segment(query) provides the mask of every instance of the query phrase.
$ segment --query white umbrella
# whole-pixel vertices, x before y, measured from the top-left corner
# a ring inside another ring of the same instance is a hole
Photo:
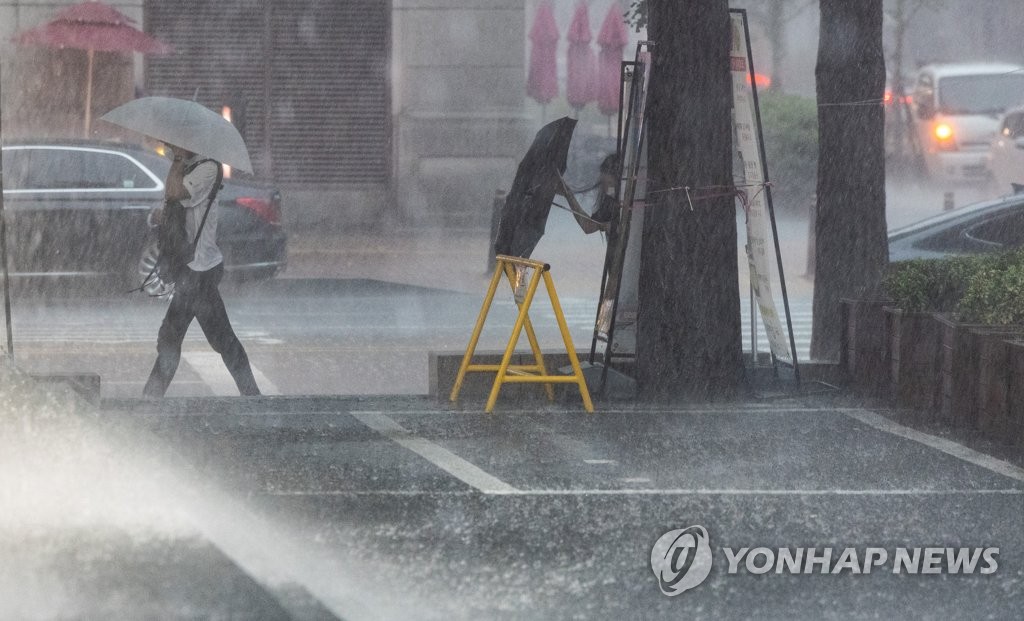
[[[128,102],[103,115],[101,119],[200,155],[212,158],[231,167],[252,173],[253,169],[244,141],[238,131],[230,122],[211,110],[194,101],[162,97],[145,97]]]

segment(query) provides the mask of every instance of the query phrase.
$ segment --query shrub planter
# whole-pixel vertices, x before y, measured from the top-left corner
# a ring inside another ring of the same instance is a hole
[[[1006,426],[1009,419],[1009,389],[1013,376],[1009,372],[1011,349],[1011,342],[1004,335],[979,333],[978,356],[978,386],[976,407],[978,414],[978,428],[987,435],[1001,441],[1007,439],[1008,430]]]
[[[947,316],[937,316],[942,330],[942,396],[939,413],[940,420],[956,426],[976,428],[979,421],[978,399],[981,370],[981,342],[986,337],[1001,340],[1022,334],[1022,326],[998,326],[961,323]]]
[[[1008,343],[1007,354],[1007,418],[999,424],[1004,436],[1018,444],[1024,445],[1024,340],[1015,340]]]
[[[884,307],[892,302],[884,300],[867,300],[843,299],[841,307],[843,315],[842,319],[844,327],[840,350],[840,365],[845,371],[852,386],[857,390],[872,396],[887,397],[889,384],[886,370],[888,353]]]
[[[885,313],[889,343],[889,377],[892,396],[899,405],[933,413],[941,397],[940,357],[941,353],[940,324],[932,313],[908,312],[887,306]]]
[[[959,322],[946,315],[938,315],[937,319],[941,327],[941,396],[938,417],[941,421],[954,426],[972,426],[977,419],[974,414],[970,391],[970,377],[977,377],[977,366],[973,355],[976,339],[971,338],[973,330],[985,328],[985,324],[971,324]]]

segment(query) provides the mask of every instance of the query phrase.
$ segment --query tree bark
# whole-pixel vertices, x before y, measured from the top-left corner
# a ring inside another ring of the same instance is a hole
[[[786,43],[785,39],[786,23],[785,9],[787,3],[777,0],[770,3],[768,7],[767,25],[766,30],[772,48],[771,55],[772,60],[771,73],[771,82],[769,89],[781,93],[783,89],[783,66],[786,53]]]
[[[885,71],[882,41],[882,0],[821,0],[820,38],[816,72],[819,132],[818,203],[816,222],[816,267],[813,312],[812,359],[833,360],[838,358],[840,336],[839,307],[842,297],[877,296],[880,292],[880,283],[888,262],[885,209],[884,112],[881,102],[884,93]]]
[[[649,35],[654,44],[649,96],[648,203],[645,215],[639,289],[638,350],[637,371],[641,397],[660,400],[725,398],[737,393],[743,376],[737,261],[736,213],[734,199],[722,190],[732,186],[731,80],[729,70],[730,30],[727,0],[649,0]],[[691,187],[692,207],[684,191],[670,189]]]

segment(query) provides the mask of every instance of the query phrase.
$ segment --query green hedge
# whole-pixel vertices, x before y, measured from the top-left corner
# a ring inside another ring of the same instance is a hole
[[[896,306],[907,311],[923,311],[946,312],[965,322],[999,325],[1024,324],[1024,249],[1013,252],[942,260],[921,260],[902,262],[891,265],[884,286]]]
[[[773,184],[772,192],[776,210],[794,213],[807,213],[816,191],[817,175],[818,142],[817,107],[814,99],[766,91],[759,93],[759,100],[769,174]]]

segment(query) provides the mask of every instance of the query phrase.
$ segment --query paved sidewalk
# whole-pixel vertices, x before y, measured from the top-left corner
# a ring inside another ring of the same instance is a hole
[[[298,231],[291,233],[289,241],[289,266],[282,278],[318,278],[369,279],[483,294],[490,274],[487,269],[490,230],[472,227],[455,229],[438,226],[416,228],[404,227],[378,230],[357,229]],[[532,256],[549,263],[561,296],[598,296],[605,246],[601,234],[585,235],[568,212],[552,207],[544,236]],[[792,300],[810,300],[813,294],[813,279],[807,276],[809,229],[807,214],[781,213],[776,214],[779,239],[788,292]],[[887,214],[889,228],[893,229],[941,213],[943,196],[940,190],[903,184],[894,179],[887,186],[888,203]],[[747,262],[743,249],[745,234],[743,218],[737,215],[739,238],[737,243],[740,284],[749,282]],[[957,207],[989,196],[964,190],[956,194]],[[781,291],[775,274],[776,296],[781,303]]]
[[[389,230],[375,231],[360,229],[336,231],[304,231],[293,233],[289,240],[289,265],[282,278],[319,278],[368,279],[422,286],[483,295],[491,274],[488,270],[489,231],[475,228],[459,229],[401,227]],[[558,209],[552,209],[545,234],[532,256],[550,264],[559,296],[598,297],[606,247],[601,234],[585,235],[569,214]],[[779,219],[778,228],[788,291],[791,298],[811,298],[813,282],[805,276],[807,264],[807,223],[802,218]],[[747,262],[742,247],[745,233],[739,220],[738,262],[741,283],[748,282]]]

